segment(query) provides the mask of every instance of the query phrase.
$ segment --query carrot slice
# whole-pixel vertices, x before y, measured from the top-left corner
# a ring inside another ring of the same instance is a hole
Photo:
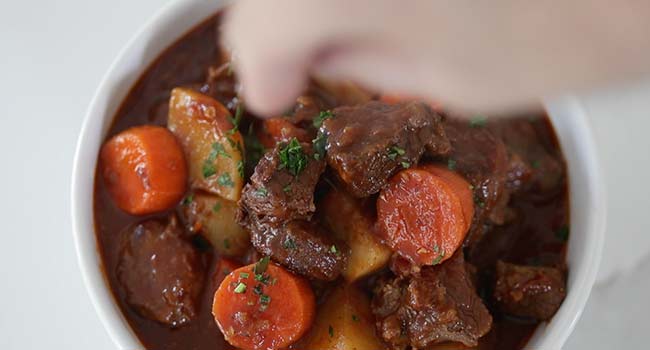
[[[388,186],[381,192],[377,204],[380,233],[388,245],[413,263],[420,265],[436,265],[451,257],[456,250],[461,246],[469,226],[466,222],[464,210],[459,196],[451,185],[445,180],[429,171],[415,168],[403,170],[390,179]]]
[[[258,135],[260,142],[267,148],[273,148],[277,143],[290,140],[295,137],[302,142],[312,142],[309,133],[305,130],[293,124],[284,117],[277,117],[264,120],[263,123],[263,130]]]
[[[119,208],[133,215],[142,215],[166,210],[174,206],[181,198],[185,192],[187,179],[187,169],[182,149],[173,134],[163,127],[146,125],[128,129],[115,136],[105,143],[101,151],[100,157],[102,173],[108,190],[116,204]]]
[[[468,231],[470,227],[474,216],[474,199],[471,185],[459,174],[451,170],[447,166],[429,164],[420,167],[425,170],[439,177],[447,183],[459,197],[463,211],[465,221],[467,226]]]
[[[268,350],[284,348],[298,340],[309,328],[313,322],[315,311],[315,297],[307,281],[293,274],[273,263],[269,263],[268,258],[264,258],[257,263],[240,268],[230,273],[221,284],[215,293],[212,312],[216,322],[228,342],[235,347],[246,350]]]

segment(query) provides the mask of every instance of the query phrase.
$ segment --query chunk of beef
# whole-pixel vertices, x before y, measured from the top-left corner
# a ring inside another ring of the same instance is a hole
[[[252,244],[260,253],[271,256],[274,260],[295,272],[314,279],[335,280],[345,266],[347,248],[342,245],[335,245],[326,231],[315,222],[309,221],[315,211],[314,193],[317,182],[325,167],[324,160],[315,160],[309,145],[301,145],[308,160],[305,168],[295,175],[285,167],[281,166],[280,150],[283,146],[279,145],[272,151],[267,153],[257,166],[249,184],[245,186],[240,203],[241,210],[238,221],[250,232]]]
[[[336,279],[346,265],[347,247],[342,244],[335,244],[324,229],[315,222],[296,220],[280,224],[261,221],[252,216],[249,225],[251,232],[251,240],[254,247],[263,254],[271,256],[274,260],[287,267],[294,272],[310,278],[330,281]]]
[[[172,327],[180,327],[189,323],[196,315],[197,299],[203,286],[204,270],[200,254],[193,245],[182,236],[182,231],[174,217],[166,225],[153,219],[142,223],[127,231],[124,244],[120,253],[120,258],[117,268],[117,277],[126,295],[126,301],[142,315]]]
[[[281,144],[271,151],[266,153],[257,165],[249,183],[244,187],[240,205],[245,212],[257,215],[265,221],[276,222],[284,222],[296,219],[309,219],[315,210],[314,199],[314,190],[320,176],[324,171],[326,165],[324,161],[314,159],[313,154],[309,145],[303,143],[302,148],[307,160],[307,165],[299,174],[295,175],[281,166],[280,155]]]
[[[539,320],[550,320],[561,305],[566,296],[566,284],[564,274],[558,268],[525,266],[506,263],[499,261],[497,265],[497,281],[494,296],[500,310],[505,313],[516,316],[533,318]]]
[[[442,125],[442,117],[434,112],[427,104],[415,102],[392,104],[373,101],[361,105],[340,107],[333,110],[334,117],[324,121],[321,131],[327,136],[327,163],[336,171],[351,193],[357,197],[365,197],[378,192],[386,185],[387,179],[401,169],[416,164],[426,150],[435,155],[443,155],[450,151],[450,146]]]
[[[376,317],[379,336],[395,349],[403,349],[408,346],[419,349],[447,342],[455,342],[470,346],[476,346],[480,338],[489,332],[492,324],[492,317],[477,294],[470,275],[469,265],[465,263],[462,252],[458,252],[452,258],[440,265],[423,267],[417,275],[403,276],[378,282],[372,304],[373,312]]]

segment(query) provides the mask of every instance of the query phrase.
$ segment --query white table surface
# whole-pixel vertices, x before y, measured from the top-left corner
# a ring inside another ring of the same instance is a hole
[[[73,153],[77,136],[86,107],[102,76],[123,45],[152,13],[168,0],[114,0],[108,1],[62,0],[19,1],[0,0],[0,196],[0,221],[3,238],[0,250],[0,349],[34,349],[99,350],[115,348],[93,310],[81,279],[72,241],[69,207],[70,178]],[[622,345],[628,348],[646,348],[650,304],[645,297],[650,294],[650,234],[646,225],[650,203],[650,136],[650,84],[635,86],[592,95],[584,99],[598,143],[609,192],[609,221],[604,260],[599,281],[583,317],[564,350],[608,349]]]

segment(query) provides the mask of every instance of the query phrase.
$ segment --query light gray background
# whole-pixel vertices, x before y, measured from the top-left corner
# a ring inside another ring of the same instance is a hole
[[[0,0],[0,233],[0,349],[34,349],[99,350],[115,348],[93,310],[81,279],[72,241],[69,209],[70,175],[75,142],[87,105],[102,76],[123,45],[153,12],[169,0],[114,0],[108,1],[66,0],[17,1]],[[650,84],[640,84],[589,95],[583,99],[590,115],[600,152],[609,192],[609,221],[604,261],[598,283],[583,318],[564,350],[608,349],[622,345],[628,348],[644,348],[649,327],[647,322],[650,306],[646,298],[650,293],[650,233],[646,225],[650,206],[650,135]]]

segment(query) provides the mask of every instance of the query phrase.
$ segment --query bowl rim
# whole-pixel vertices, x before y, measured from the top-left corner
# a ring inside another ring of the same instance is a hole
[[[133,36],[121,50],[103,77],[87,109],[77,142],[72,169],[71,206],[72,230],[78,262],[86,289],[97,314],[114,343],[121,349],[140,349],[142,345],[118,306],[106,278],[95,232],[93,202],[97,157],[101,143],[117,109],[133,85],[161,52],[196,25],[213,15],[230,1],[204,0],[174,0],[161,7]],[[580,288],[571,288],[561,310],[561,319],[539,327],[527,346],[546,349],[560,349],[570,335],[581,316],[595,282],[603,250],[606,215],[605,187],[597,156],[597,151],[589,125],[585,108],[575,96],[565,96],[545,103],[566,158],[566,147],[577,147],[581,165],[567,163],[570,178],[575,166],[588,175],[579,185],[585,186],[590,213],[586,231],[586,247],[580,248],[591,254],[583,254],[578,271],[569,270],[577,279],[572,283]],[[188,12],[193,7],[210,8],[213,12],[196,11],[184,22],[191,23],[184,31],[173,33],[146,62],[141,62],[129,82],[123,82],[127,88],[118,99],[115,94],[119,87],[115,77],[120,71],[120,67],[141,48],[146,37],[160,33],[164,27],[177,20],[178,14]],[[570,184],[571,218],[573,215],[573,198],[572,191],[575,181]],[[570,237],[568,250],[577,249]],[[571,118],[558,119],[557,115],[570,115]],[[111,112],[106,111],[106,105],[114,105]],[[561,131],[557,129],[557,125],[564,125]]]

